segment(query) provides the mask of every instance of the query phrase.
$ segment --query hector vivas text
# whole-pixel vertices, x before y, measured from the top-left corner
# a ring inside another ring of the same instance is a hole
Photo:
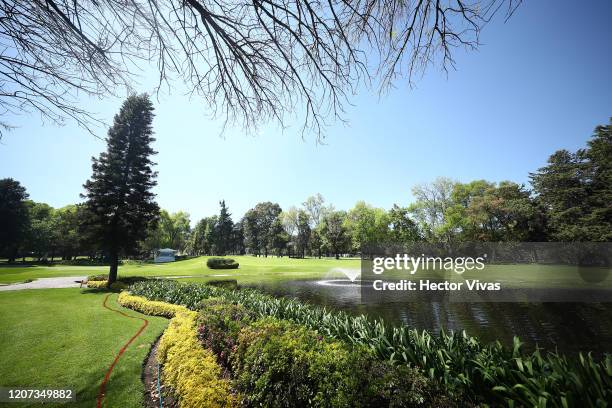
[[[376,275],[382,275],[385,271],[404,272],[414,275],[419,271],[451,271],[460,276],[467,271],[481,271],[485,269],[486,254],[479,257],[437,257],[422,255],[416,257],[405,254],[397,254],[390,257],[374,257],[372,261],[372,273]],[[466,279],[462,281],[454,281],[434,279],[422,279],[414,280],[404,279],[389,281],[377,279],[372,282],[373,289],[379,291],[391,290],[410,291],[458,291],[462,290],[477,291],[501,291],[501,284],[497,282],[482,282],[478,279]]]

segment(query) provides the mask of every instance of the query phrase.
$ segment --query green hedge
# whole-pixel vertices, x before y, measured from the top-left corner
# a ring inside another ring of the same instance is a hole
[[[211,269],[236,269],[239,267],[239,263],[234,260],[235,259],[228,258],[212,257],[207,260],[207,267]]]
[[[459,395],[464,392],[472,402],[483,402],[513,406],[531,406],[566,407],[571,406],[606,407],[612,399],[612,356],[606,355],[602,361],[598,361],[589,354],[572,359],[552,352],[544,353],[538,351],[528,354],[522,351],[520,341],[516,337],[512,348],[503,347],[499,342],[484,344],[464,333],[447,333],[443,331],[437,336],[404,327],[391,327],[378,320],[371,320],[364,316],[355,317],[342,312],[332,312],[323,308],[315,307],[291,299],[271,297],[252,290],[241,290],[231,291],[199,284],[182,284],[172,281],[154,281],[134,284],[131,288],[133,293],[152,299],[183,305],[196,311],[203,299],[216,297],[232,303],[238,303],[262,318],[268,316],[291,321],[317,331],[327,337],[341,340],[347,343],[366,348],[380,359],[397,364],[419,367],[431,378],[443,385],[447,391]]]

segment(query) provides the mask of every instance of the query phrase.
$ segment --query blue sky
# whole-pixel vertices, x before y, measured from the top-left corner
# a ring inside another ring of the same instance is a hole
[[[484,178],[492,181],[511,180],[527,184],[529,172],[541,167],[551,153],[560,148],[575,150],[583,146],[596,125],[606,123],[612,114],[612,24],[612,2],[603,0],[581,3],[551,0],[526,2],[506,25],[499,18],[483,29],[481,48],[475,52],[456,51],[457,70],[446,74],[433,66],[412,90],[405,82],[398,82],[395,89],[383,97],[362,88],[345,114],[350,125],[335,124],[327,129],[326,145],[319,145],[311,138],[301,139],[298,122],[282,133],[274,126],[263,127],[257,136],[246,136],[241,129],[229,129],[220,138],[221,123],[207,117],[204,105],[181,95],[180,86],[157,102],[155,120],[159,205],[171,211],[184,210],[192,213],[192,221],[217,212],[219,199],[224,199],[237,217],[259,201],[276,201],[284,208],[301,203],[308,196],[318,192],[338,208],[349,209],[359,199],[388,209],[393,203],[405,205],[411,201],[411,186],[445,175],[462,181]],[[42,124],[37,116],[8,118],[18,128],[4,135],[0,145],[0,178],[11,177],[23,182],[33,200],[46,202],[56,207],[79,201],[82,185],[91,173],[91,158],[105,148],[104,143],[72,125],[61,127]],[[83,99],[82,104],[110,121],[121,104],[120,98],[101,101]],[[139,93],[152,90],[141,85]]]

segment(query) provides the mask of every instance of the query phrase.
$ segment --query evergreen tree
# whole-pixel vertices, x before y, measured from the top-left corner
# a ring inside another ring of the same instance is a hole
[[[220,212],[216,227],[217,235],[217,250],[220,255],[224,255],[231,250],[231,244],[233,227],[233,223],[232,219],[224,200],[219,203],[220,205]]]
[[[589,210],[585,205],[588,195],[584,181],[584,166],[578,155],[565,150],[560,150],[551,155],[546,166],[541,168],[537,172],[530,175],[533,187],[538,196],[538,200],[543,204],[548,214],[549,225],[552,239],[558,241],[581,241],[586,239],[580,226],[582,219]]]
[[[602,125],[597,127],[592,138],[587,144],[587,149],[581,153],[584,157],[587,167],[586,172],[589,188],[588,204],[591,210],[584,218],[588,236],[590,240],[607,242],[612,241],[612,117],[608,125]]]
[[[121,255],[134,253],[137,248],[137,243],[145,238],[147,228],[156,223],[159,215],[159,208],[155,200],[155,196],[151,190],[156,184],[155,180],[157,173],[152,170],[153,163],[150,157],[156,153],[150,145],[154,141],[152,127],[153,107],[148,95],[131,95],[123,104],[118,115],[115,116],[113,126],[108,130],[107,150],[101,153],[98,159],[92,158],[93,177],[84,184],[87,210],[89,214],[87,221],[88,227],[98,238],[110,261],[109,285],[116,281],[119,258]]]
[[[29,223],[28,214],[28,208],[25,201],[28,197],[26,190],[18,181],[10,178],[0,180],[0,255],[7,256],[10,263],[14,262],[18,252],[19,248],[26,235]]]
[[[610,241],[612,237],[612,119],[610,124],[597,127],[592,138],[587,144],[587,148],[574,153],[563,150],[558,151],[549,158],[548,165],[531,174],[532,183],[539,200],[547,211],[550,233],[553,240],[564,241]]]

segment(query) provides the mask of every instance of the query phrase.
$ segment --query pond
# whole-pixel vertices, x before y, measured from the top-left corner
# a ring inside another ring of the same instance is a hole
[[[441,329],[458,331],[463,330],[485,342],[498,340],[507,345],[511,345],[514,336],[518,336],[525,344],[526,350],[533,350],[536,346],[548,350],[572,354],[582,351],[592,351],[597,357],[612,351],[612,303],[461,303],[445,301],[399,301],[386,303],[363,302],[361,294],[361,289],[358,283],[354,284],[347,280],[294,280],[290,281],[251,283],[243,286],[252,287],[276,296],[294,297],[313,304],[346,311],[353,314],[366,314],[373,318],[382,318],[388,323],[437,332]]]

